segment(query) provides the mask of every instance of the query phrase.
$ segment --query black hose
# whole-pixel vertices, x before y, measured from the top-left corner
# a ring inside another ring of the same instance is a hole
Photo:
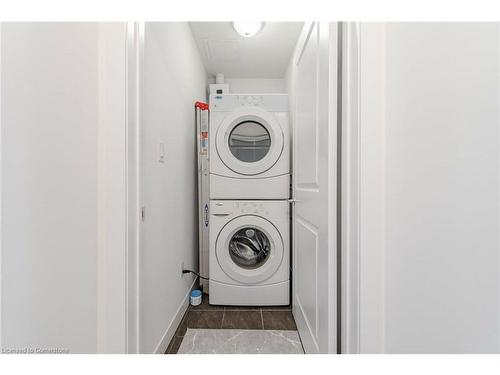
[[[194,271],[190,270],[182,270],[183,275],[184,274],[189,273],[191,273],[202,279],[206,280],[210,280],[209,278],[202,276],[198,273]]]

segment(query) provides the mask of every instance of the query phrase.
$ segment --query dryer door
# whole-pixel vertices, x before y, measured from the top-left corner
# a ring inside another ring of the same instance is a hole
[[[264,172],[271,168],[279,159],[282,153],[284,145],[284,136],[280,125],[273,114],[257,107],[243,107],[237,109],[227,116],[218,129],[216,137],[216,144],[217,152],[220,158],[225,165],[234,172],[243,175],[256,175]]]
[[[246,215],[235,218],[225,225],[219,234],[216,243],[216,252],[217,260],[224,272],[231,278],[240,283],[246,283],[251,284],[260,283],[271,277],[279,268],[282,262],[284,253],[283,242],[280,233],[272,223],[262,217],[251,215]]]

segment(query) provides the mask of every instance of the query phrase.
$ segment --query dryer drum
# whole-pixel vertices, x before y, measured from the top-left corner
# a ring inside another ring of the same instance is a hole
[[[255,121],[243,121],[236,125],[231,132],[228,139],[229,143],[229,148],[234,157],[241,161],[252,163],[256,162],[264,158],[268,153],[271,146],[271,137],[265,126]]]
[[[270,242],[265,233],[254,227],[246,227],[239,230],[234,234],[229,243],[229,252],[232,259],[238,266],[247,269],[254,269],[260,267],[267,261],[271,247]]]

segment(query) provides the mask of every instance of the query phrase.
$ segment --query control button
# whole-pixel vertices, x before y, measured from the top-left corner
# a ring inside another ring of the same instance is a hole
[[[253,99],[253,103],[254,105],[258,105],[262,104],[262,96],[254,96]]]

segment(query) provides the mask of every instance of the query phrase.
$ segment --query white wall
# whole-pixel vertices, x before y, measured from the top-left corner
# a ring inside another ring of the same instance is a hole
[[[403,24],[362,24],[360,31],[360,194],[359,198],[360,284],[360,318],[359,335],[361,352],[413,353],[500,353],[500,265],[499,240],[500,168],[499,151],[500,37],[498,24],[407,23]]]
[[[129,250],[127,239],[127,179],[131,177],[127,174],[128,152],[127,106],[126,87],[127,56],[126,43],[126,23],[99,23],[98,55],[99,83],[98,96],[99,100],[98,147],[98,189],[99,193],[98,214],[98,342],[97,353],[127,353],[127,321],[129,317],[127,309],[127,254]]]
[[[189,27],[187,23],[146,23],[144,38],[144,58],[141,114],[141,148],[142,200],[146,210],[146,218],[141,227],[140,274],[140,294],[139,351],[145,353],[164,352],[187,305],[187,297],[193,281],[192,275],[181,277],[181,261],[188,268],[194,269],[198,268],[196,154],[194,101],[206,99],[206,87],[207,77]],[[158,163],[158,142],[165,142],[166,157],[164,163]]]
[[[224,83],[230,84],[229,89],[230,93],[287,93],[286,83],[284,79],[276,78],[278,79],[254,78],[226,78]],[[215,83],[215,79],[211,76],[208,80],[208,84]]]
[[[2,183],[1,296],[1,347],[6,348],[62,348],[73,352],[123,352],[125,332],[124,246],[125,230],[125,93],[124,89],[125,67],[124,53],[125,37],[123,24],[101,25],[94,23],[4,23],[1,27],[1,179]]]

